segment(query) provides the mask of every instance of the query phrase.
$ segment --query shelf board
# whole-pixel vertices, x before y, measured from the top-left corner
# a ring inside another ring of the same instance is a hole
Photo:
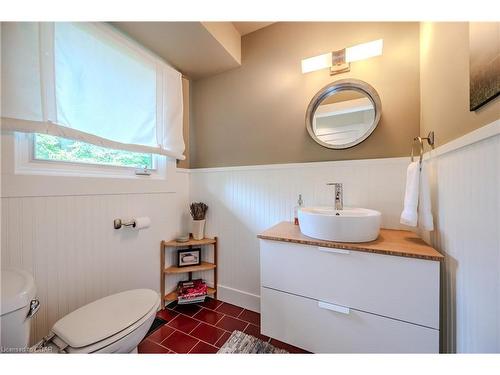
[[[180,267],[174,266],[170,266],[163,271],[167,274],[175,274],[200,271],[211,270],[216,268],[216,265],[212,263],[206,262],[201,262],[201,264],[199,265]]]
[[[181,247],[194,246],[198,246],[214,244],[216,243],[216,239],[209,238],[205,238],[201,240],[196,240],[192,238],[192,236],[191,235],[189,241],[185,242],[177,242],[176,240],[166,241],[162,241],[163,246],[168,247]]]
[[[176,290],[173,291],[164,296],[164,300],[169,302],[176,301],[177,299],[177,294]],[[207,295],[213,295],[216,293],[216,289],[208,287]]]

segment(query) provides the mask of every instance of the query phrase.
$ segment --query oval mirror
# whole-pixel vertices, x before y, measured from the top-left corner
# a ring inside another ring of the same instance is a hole
[[[311,137],[322,146],[333,149],[344,149],[357,145],[366,139],[375,129],[380,119],[381,113],[381,104],[380,99],[375,89],[364,81],[351,79],[335,81],[321,89],[314,97],[309,104],[306,115],[306,127]]]

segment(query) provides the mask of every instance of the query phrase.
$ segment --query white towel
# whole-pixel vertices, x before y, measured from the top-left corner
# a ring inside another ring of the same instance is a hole
[[[418,220],[418,212],[419,186],[420,175],[419,166],[419,162],[411,162],[407,169],[406,189],[404,201],[404,208],[400,218],[400,222],[406,225],[416,227]]]
[[[429,179],[427,163],[423,163],[421,172],[419,162],[411,162],[407,170],[406,193],[405,191],[404,208],[400,220],[401,223],[409,226],[416,227],[418,223],[423,230],[430,231],[434,230],[433,222],[433,218],[431,210],[431,203]]]
[[[429,173],[428,163],[423,163],[421,172],[420,173],[420,190],[418,207],[419,217],[419,226],[423,229],[427,231],[434,231],[433,218],[431,210],[431,198],[430,194]]]

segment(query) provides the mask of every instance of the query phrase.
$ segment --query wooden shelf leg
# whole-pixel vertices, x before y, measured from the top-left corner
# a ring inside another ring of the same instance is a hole
[[[214,269],[214,287],[215,291],[214,295],[214,299],[217,299],[217,294],[218,288],[217,284],[218,280],[217,281],[218,267],[217,255],[218,245],[218,238],[216,237],[214,237],[215,242],[213,246],[214,246],[214,263],[216,266]]]
[[[164,309],[165,307],[165,272],[164,274],[165,266],[165,249],[164,244],[162,241],[160,248],[160,283],[161,303],[161,308]]]

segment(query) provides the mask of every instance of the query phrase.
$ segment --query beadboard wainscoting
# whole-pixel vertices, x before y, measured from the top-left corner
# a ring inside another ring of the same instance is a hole
[[[465,136],[440,147],[426,155],[430,164],[435,231],[430,234],[423,233],[434,247],[445,255],[444,267],[442,271],[441,338],[442,351],[447,352],[469,353],[500,352],[500,121],[496,121]]]
[[[2,219],[1,266],[12,266],[26,269],[34,275],[41,307],[34,320],[32,336],[32,343],[42,338],[56,321],[66,314],[98,298],[127,289],[150,288],[159,291],[160,243],[162,239],[170,239],[186,230],[188,210],[188,191],[189,175],[184,171],[177,171],[175,177],[177,181],[177,191],[161,193],[101,194],[54,196],[2,197]],[[151,218],[151,227],[139,231],[128,228],[113,229],[114,218],[128,218],[147,216]],[[168,288],[174,288],[177,280],[170,277]]]
[[[332,205],[334,198],[333,187],[325,185],[329,182],[340,182],[344,184],[344,206],[373,208],[382,212],[382,226],[386,228],[400,228],[399,219],[402,207],[408,158],[389,158],[383,159],[305,163],[294,164],[196,169],[190,171],[190,197],[192,201],[202,201],[208,204],[207,235],[219,235],[219,250],[218,297],[223,300],[256,311],[260,310],[259,296],[260,292],[259,244],[256,234],[283,220],[293,220],[293,210],[299,194],[302,194],[306,206],[323,205]]]

